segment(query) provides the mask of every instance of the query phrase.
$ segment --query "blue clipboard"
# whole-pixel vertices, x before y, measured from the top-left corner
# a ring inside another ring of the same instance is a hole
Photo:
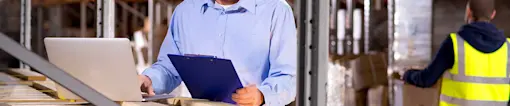
[[[235,70],[231,61],[231,60],[215,58],[215,57],[192,56],[188,56],[176,55],[168,54],[168,56],[184,83],[185,83],[193,98],[206,99],[213,101],[218,101],[235,104],[231,96],[236,90],[243,87]]]

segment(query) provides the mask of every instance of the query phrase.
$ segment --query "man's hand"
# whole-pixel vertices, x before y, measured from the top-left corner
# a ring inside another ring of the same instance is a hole
[[[404,75],[407,71],[412,70],[422,69],[425,67],[423,66],[412,66],[410,67],[406,67],[401,70],[396,70],[393,72],[391,76],[394,78],[398,79],[403,80]]]
[[[261,93],[255,85],[250,85],[250,86],[239,89],[232,95],[232,99],[240,106],[258,106],[262,105],[262,104],[264,100],[263,94]]]
[[[392,78],[400,80],[403,80],[403,74],[402,74],[399,72],[393,72],[391,75]]]
[[[139,88],[143,91],[141,92],[145,92],[150,96],[156,95],[155,94],[154,89],[152,87],[152,82],[150,78],[144,75],[139,75],[138,77],[141,83],[141,87]]]

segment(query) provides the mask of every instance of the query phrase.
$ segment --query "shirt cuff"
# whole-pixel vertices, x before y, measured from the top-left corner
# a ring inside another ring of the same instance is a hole
[[[402,77],[405,82],[408,83],[412,84],[412,80],[411,82],[410,78],[411,80],[410,76],[410,74],[411,76],[413,72],[416,72],[416,70],[409,70],[407,71],[406,71]]]
[[[160,94],[163,93],[164,89],[163,91],[164,87],[163,89],[161,86],[159,86],[161,82],[161,80],[163,80],[161,76],[162,75],[164,75],[161,72],[155,69],[149,68],[148,68],[141,74],[147,76],[151,81],[152,82],[152,86],[154,90],[154,91],[156,94]]]
[[[280,99],[279,96],[272,91],[271,90],[269,86],[258,86],[257,88],[261,91],[264,97],[264,102],[263,106],[282,106],[285,104],[282,104]]]

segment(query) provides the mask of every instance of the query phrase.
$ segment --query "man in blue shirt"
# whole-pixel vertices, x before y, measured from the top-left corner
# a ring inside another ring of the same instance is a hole
[[[232,95],[232,99],[240,105],[261,105],[280,106],[288,104],[294,100],[296,93],[296,77],[297,39],[293,13],[290,6],[283,0],[185,0],[175,8],[168,33],[162,45],[157,62],[147,69],[140,75],[140,79],[143,83],[141,89],[151,94],[169,93],[181,83],[181,79],[166,54],[175,54],[179,55],[190,54],[210,55],[232,60],[234,66],[244,87]]]

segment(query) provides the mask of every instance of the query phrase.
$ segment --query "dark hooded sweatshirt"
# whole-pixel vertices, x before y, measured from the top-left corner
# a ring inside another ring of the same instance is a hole
[[[429,87],[433,86],[442,75],[445,71],[452,68],[454,63],[454,52],[452,40],[449,35],[443,42],[439,50],[431,64],[423,70],[410,70],[405,73],[403,79],[404,77],[405,82],[419,87]],[[475,49],[484,53],[491,53],[497,50],[505,43],[506,39],[503,33],[496,28],[493,24],[486,22],[475,22],[463,26],[457,34],[461,36],[464,40],[474,47]]]

